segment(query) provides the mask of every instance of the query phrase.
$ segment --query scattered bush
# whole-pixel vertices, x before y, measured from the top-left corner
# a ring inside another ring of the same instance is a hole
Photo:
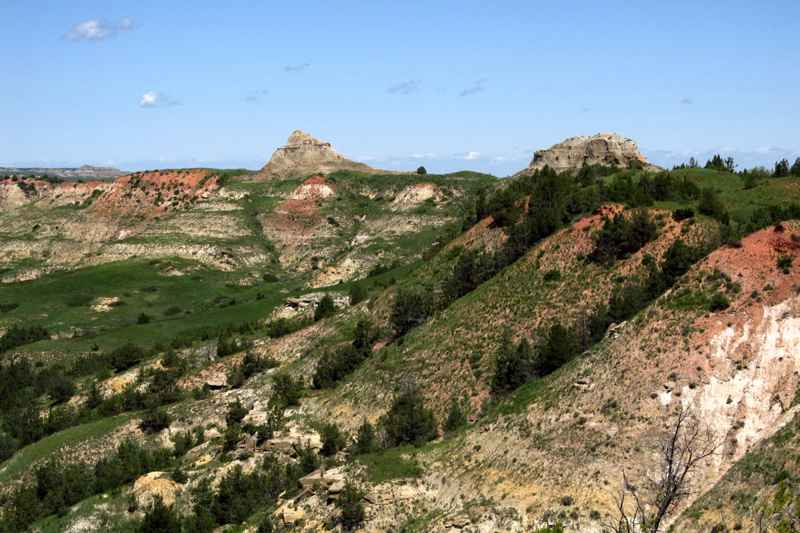
[[[710,188],[703,188],[700,197],[698,204],[698,210],[701,214],[712,217],[724,224],[728,224],[730,220],[730,216],[715,191]]]
[[[273,388],[275,396],[278,402],[287,407],[299,405],[299,401],[302,396],[302,391],[303,387],[302,383],[299,379],[295,379],[287,373],[280,372],[274,375],[274,384]]]
[[[176,305],[175,305],[168,307],[163,313],[165,317],[173,316],[181,313],[182,312],[182,308]]]
[[[557,269],[552,269],[554,270],[549,270],[544,273],[543,278],[544,281],[547,282],[559,281],[561,278],[561,272]]]
[[[447,432],[451,432],[459,429],[467,425],[467,418],[459,402],[455,400],[453,400],[444,425],[444,430]]]
[[[777,267],[785,274],[789,274],[793,261],[793,257],[784,255],[777,258]]]
[[[4,462],[12,456],[16,451],[19,447],[19,443],[16,439],[9,435],[4,432],[0,431],[0,463]]]
[[[9,303],[0,303],[0,313],[6,313],[12,311],[20,306],[19,305],[18,303],[11,302]]]
[[[530,378],[533,368],[533,354],[529,343],[525,338],[516,346],[512,343],[510,332],[506,331],[503,337],[495,359],[494,371],[491,383],[492,393],[497,394],[511,391],[523,384]]]
[[[245,416],[248,414],[249,410],[237,399],[237,400],[229,404],[228,403],[228,407],[226,417],[226,422],[228,426],[239,425]]]
[[[144,359],[145,355],[144,350],[140,347],[131,343],[127,343],[115,349],[109,354],[107,356],[108,361],[112,368],[117,372],[126,370],[136,365]]]
[[[333,298],[329,294],[325,294],[321,300],[317,304],[314,314],[314,322],[318,321],[333,315],[335,312],[335,304]]]
[[[779,178],[782,177],[786,177],[790,175],[790,169],[788,160],[784,158],[776,162],[774,168],[773,177]]]
[[[386,444],[391,447],[407,443],[418,446],[435,438],[437,433],[435,419],[432,411],[426,408],[418,388],[410,388],[396,396],[390,409],[381,419],[380,424],[386,436]]]
[[[364,522],[365,516],[365,512],[363,502],[364,495],[362,491],[356,487],[353,483],[348,481],[336,501],[336,505],[340,510],[340,522],[344,530],[349,531],[356,529]]]
[[[157,496],[150,507],[146,512],[144,517],[137,530],[140,533],[173,533],[181,530],[180,522],[177,514],[173,507],[169,507],[164,504],[161,497]]]
[[[269,368],[274,368],[279,364],[271,358],[262,358],[255,355],[248,351],[240,363],[232,367],[227,376],[227,382],[230,387],[237,388],[243,385],[245,381],[254,375],[260,373]]]
[[[0,339],[0,354],[21,346],[50,338],[46,329],[40,326],[27,326],[12,325]]]
[[[139,427],[144,433],[157,433],[168,427],[172,421],[168,413],[163,409],[150,409],[142,415]]]
[[[678,208],[673,211],[672,218],[676,221],[680,221],[692,218],[696,215],[695,214],[694,209],[690,208]]]
[[[356,305],[361,302],[365,300],[368,296],[368,292],[364,285],[360,283],[355,283],[350,287],[349,294],[349,302],[351,306]]]
[[[374,428],[365,418],[357,431],[356,436],[351,449],[351,454],[358,455],[371,453],[377,450],[378,446]]]
[[[314,388],[330,388],[335,386],[337,382],[357,368],[360,364],[370,356],[373,337],[371,325],[367,319],[361,319],[356,326],[355,337],[351,344],[326,353],[321,357],[313,375],[312,382]]]
[[[622,213],[606,220],[602,228],[595,238],[595,248],[589,257],[592,261],[608,265],[619,259],[624,258],[636,252],[657,236],[657,228],[645,209],[636,209],[629,219]]]
[[[434,306],[432,291],[419,287],[411,287],[398,289],[391,315],[391,321],[398,336],[402,336],[415,327],[425,322],[433,312]]]
[[[322,447],[320,451],[322,455],[327,457],[335,455],[339,451],[344,448],[346,442],[346,438],[335,423],[328,423],[322,426],[321,433]]]
[[[580,353],[581,349],[581,344],[577,335],[559,324],[555,324],[550,328],[542,345],[538,348],[536,357],[534,363],[534,373],[539,376],[543,376],[553,372],[562,366],[571,359]]]
[[[141,325],[147,324],[151,322],[151,317],[145,313],[143,312],[137,316],[136,324]]]
[[[709,310],[713,312],[721,311],[727,309],[730,305],[728,298],[724,294],[717,292],[710,299],[708,305]]]

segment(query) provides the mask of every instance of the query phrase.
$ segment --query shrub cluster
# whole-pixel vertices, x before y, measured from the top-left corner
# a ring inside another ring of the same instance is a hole
[[[22,326],[14,324],[0,338],[0,355],[15,348],[49,338],[49,334],[47,330],[40,326]]]
[[[173,455],[167,449],[148,450],[131,440],[127,440],[119,445],[115,453],[109,457],[101,460],[93,466],[85,464],[64,464],[51,460],[36,469],[34,483],[17,489],[10,495],[7,509],[0,521],[0,531],[24,531],[35,521],[45,516],[56,513],[63,513],[71,506],[92,495],[109,491],[134,480],[139,476],[150,471],[164,469],[173,462]]]
[[[371,324],[368,320],[362,319],[356,324],[354,339],[351,344],[326,353],[321,358],[315,370],[312,380],[313,387],[318,389],[335,387],[336,383],[354,370],[365,360],[370,356],[372,344],[374,340]]]

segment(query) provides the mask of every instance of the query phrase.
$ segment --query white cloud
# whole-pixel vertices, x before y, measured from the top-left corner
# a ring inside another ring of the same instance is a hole
[[[97,19],[91,19],[77,24],[67,33],[65,37],[70,40],[76,41],[83,40],[102,40],[112,35],[113,29],[109,28],[105,23]]]
[[[90,19],[79,23],[73,26],[64,36],[67,40],[74,41],[101,41],[113,36],[118,32],[125,32],[134,30],[136,26],[134,20],[129,17],[125,17],[116,25],[108,23],[100,19]]]
[[[179,105],[179,101],[173,99],[164,94],[157,91],[146,91],[140,99],[139,106],[145,108],[168,107]]]
[[[131,31],[136,28],[136,24],[134,20],[130,17],[125,17],[120,20],[118,27],[118,31]]]
[[[464,155],[464,159],[469,161],[476,160],[480,158],[480,152],[474,151],[469,151]]]

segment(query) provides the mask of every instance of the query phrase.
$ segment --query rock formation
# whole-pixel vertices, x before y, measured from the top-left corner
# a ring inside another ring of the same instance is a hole
[[[547,149],[536,151],[529,166],[517,174],[526,174],[548,166],[558,172],[578,169],[585,165],[600,165],[627,168],[631,166],[640,166],[646,169],[658,170],[656,166],[649,163],[645,156],[641,154],[635,141],[613,133],[601,133],[591,136],[583,136],[571,137]]]
[[[351,170],[365,172],[376,172],[374,169],[365,164],[349,160],[334,150],[330,143],[319,140],[300,130],[295,130],[289,137],[286,145],[275,150],[270,160],[262,169],[260,175],[265,178],[305,177],[314,174],[320,173],[324,174],[340,170]]]

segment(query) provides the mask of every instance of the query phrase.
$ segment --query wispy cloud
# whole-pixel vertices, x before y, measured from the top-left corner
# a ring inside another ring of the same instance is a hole
[[[688,97],[684,97],[680,100],[680,104],[683,105],[691,105],[694,103],[693,102],[692,98]]]
[[[468,151],[465,155],[464,153],[463,159],[470,161],[479,160],[481,155],[480,152],[474,151]]]
[[[477,80],[470,86],[463,89],[459,94],[460,97],[468,96],[480,93],[486,90],[485,84],[489,79],[483,78],[478,80]]]
[[[181,104],[179,101],[157,91],[148,91],[144,93],[140,99],[139,106],[143,108],[173,107]]]
[[[111,24],[99,19],[90,19],[79,23],[73,26],[64,36],[65,39],[72,41],[101,41],[111,37],[120,32],[127,32],[136,29],[136,22],[131,17],[125,17],[115,24]]]
[[[284,71],[288,73],[292,73],[301,72],[307,70],[311,65],[310,63],[307,62],[299,64],[289,65],[284,66]]]
[[[123,17],[120,21],[117,27],[118,31],[131,31],[136,29],[136,24],[134,20],[130,17]]]
[[[409,80],[397,83],[391,86],[386,91],[391,94],[396,94],[407,95],[418,91],[420,87],[420,81],[416,80]]]
[[[244,101],[251,103],[255,103],[261,101],[263,97],[269,94],[269,89],[258,89],[260,90],[253,91],[249,93],[244,97]]]

